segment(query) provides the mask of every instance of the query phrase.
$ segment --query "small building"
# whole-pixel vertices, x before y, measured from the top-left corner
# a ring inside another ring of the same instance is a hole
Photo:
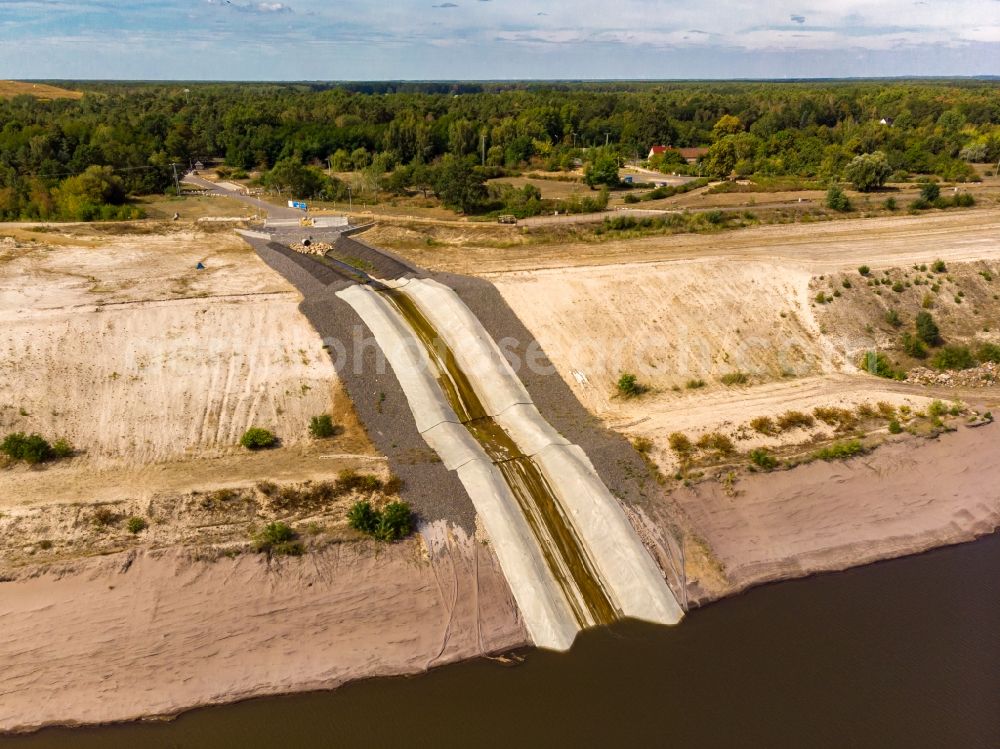
[[[196,161],[193,166],[194,170],[199,172],[203,170],[204,170],[204,166],[202,162],[200,161]]]
[[[688,164],[693,164],[706,155],[710,150],[706,147],[689,147],[676,149]]]
[[[696,163],[699,159],[708,153],[708,148],[700,147],[678,148],[670,146],[653,146],[650,150],[648,157],[649,160],[655,156],[661,156],[665,154],[669,151],[677,152],[687,163],[692,164]]]

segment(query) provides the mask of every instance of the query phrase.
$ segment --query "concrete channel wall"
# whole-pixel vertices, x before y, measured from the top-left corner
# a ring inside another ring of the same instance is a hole
[[[565,439],[541,415],[494,340],[452,289],[430,279],[404,279],[390,285],[401,286],[449,346],[490,416],[506,431],[524,454],[532,457],[550,484],[599,572],[616,607],[623,615],[663,624],[674,624],[684,615],[656,565],[635,534],[617,501],[612,497],[582,450]],[[458,419],[436,380],[436,371],[410,327],[381,295],[366,287],[353,287],[337,292],[368,325],[397,376],[420,433],[449,469],[457,472],[485,526],[535,644],[559,650],[568,648],[580,628],[546,565],[526,521],[501,474]]]
[[[522,452],[534,459],[553,488],[619,609],[626,616],[664,624],[675,624],[682,618],[683,612],[655,563],[641,543],[617,501],[609,492],[581,448],[570,443],[551,427],[531,401],[530,396],[498,346],[475,316],[453,290],[433,280],[413,278],[405,286],[405,291],[414,301],[454,353],[488,412],[510,435]]]
[[[271,239],[271,234],[262,232],[244,229],[237,229],[235,233],[247,239],[262,239],[268,241]]]
[[[369,287],[353,286],[336,293],[365,321],[395,373],[409,404],[419,431],[429,446],[435,450],[448,470],[455,471],[472,500],[487,532],[531,636],[537,646],[564,651],[570,647],[579,628],[534,540],[533,534],[502,476],[481,447],[461,423],[435,380],[435,369],[422,345],[388,302]]]

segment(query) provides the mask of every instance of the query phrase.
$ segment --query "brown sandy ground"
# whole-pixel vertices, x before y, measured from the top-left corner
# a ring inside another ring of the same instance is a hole
[[[173,714],[188,708],[286,692],[332,688],[352,679],[421,672],[433,666],[525,645],[527,638],[504,578],[488,546],[439,525],[426,530],[427,545],[415,540],[375,549],[367,542],[339,544],[301,558],[268,559],[263,555],[246,555],[209,562],[194,560],[186,550],[142,551],[51,567],[35,576],[0,585],[0,660],[4,665],[0,691],[0,731],[30,730],[48,724],[86,724]]]
[[[200,219],[233,218],[254,218],[253,209],[238,201],[215,195],[181,195],[180,197],[172,196],[149,196],[141,198],[136,201],[149,219],[171,219],[176,212],[182,222]]]
[[[279,519],[309,529],[318,542],[341,533],[346,506],[272,508],[268,502],[214,500],[229,493],[241,497],[263,480],[286,485],[333,480],[344,468],[388,477],[386,467],[365,436],[318,336],[298,310],[300,295],[236,237],[182,225],[56,226],[0,245],[0,435],[18,431],[68,438],[78,451],[73,458],[36,467],[0,463],[0,571],[132,548],[166,548],[176,544],[243,550],[261,524]],[[280,448],[255,455],[238,446],[239,436],[251,425],[271,428],[282,440]],[[330,412],[341,432],[331,440],[311,440],[306,432],[311,416]],[[128,517],[141,517],[150,527],[136,535],[125,530]]]
[[[833,462],[818,461],[786,471],[741,477],[730,490],[718,482],[705,482],[675,491],[672,497],[690,525],[686,562],[692,601],[705,601],[728,595],[755,584],[848,567],[973,539],[1000,529],[1000,455],[995,448],[1000,426],[995,423],[974,429],[964,427],[931,440],[906,438],[885,445],[864,458]]]

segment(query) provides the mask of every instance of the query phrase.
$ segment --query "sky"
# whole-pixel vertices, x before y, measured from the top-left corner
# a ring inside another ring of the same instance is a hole
[[[230,80],[424,80],[767,78],[1000,75],[1000,0],[714,0],[290,0],[275,3],[246,0],[0,0],[0,78]]]

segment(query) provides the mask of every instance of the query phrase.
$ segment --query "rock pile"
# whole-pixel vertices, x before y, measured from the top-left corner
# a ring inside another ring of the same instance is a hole
[[[914,368],[908,372],[906,381],[917,384],[970,387],[984,387],[997,384],[1000,379],[1000,364],[988,362],[971,369],[961,370],[937,371],[922,367]]]
[[[296,243],[289,245],[292,250],[305,254],[324,255],[329,251],[333,249],[333,245],[328,243],[311,241],[308,245],[303,243]]]

